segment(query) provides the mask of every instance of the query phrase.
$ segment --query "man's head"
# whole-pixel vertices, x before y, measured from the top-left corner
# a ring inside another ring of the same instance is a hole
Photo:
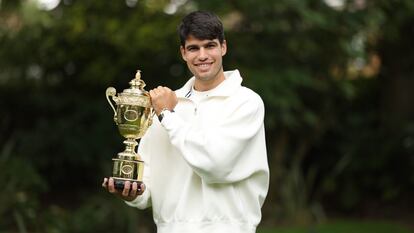
[[[197,11],[185,16],[179,28],[179,33],[181,41],[180,49],[183,60],[186,62],[189,69],[196,78],[194,86],[195,89],[201,91],[209,90],[220,84],[225,79],[223,71],[222,58],[226,53],[227,49],[227,44],[224,38],[223,28],[222,24],[216,15],[208,12]]]
[[[212,13],[201,11],[197,11],[186,15],[178,29],[181,41],[180,51],[182,57],[187,64],[188,68],[195,77],[194,87],[196,90],[203,91],[209,90],[217,86],[225,79],[223,71],[222,57],[226,54],[227,48],[226,40],[224,39],[223,26],[218,17]]]
[[[191,13],[184,17],[181,23],[178,28],[179,37],[180,37],[181,46],[185,46],[185,40],[191,36],[197,39],[203,40],[207,39],[209,40],[218,39],[221,44],[223,43],[224,39],[224,33],[223,26],[220,20],[216,15],[209,12],[201,11],[196,11]]]

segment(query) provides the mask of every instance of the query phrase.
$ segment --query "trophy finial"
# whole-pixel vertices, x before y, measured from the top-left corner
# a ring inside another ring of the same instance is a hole
[[[129,85],[130,83],[132,89],[138,89],[143,90],[143,88],[144,88],[146,84],[145,83],[141,78],[141,70],[137,70],[136,74],[134,79],[129,82]]]
[[[140,79],[141,77],[141,70],[137,70],[135,77],[135,79]]]

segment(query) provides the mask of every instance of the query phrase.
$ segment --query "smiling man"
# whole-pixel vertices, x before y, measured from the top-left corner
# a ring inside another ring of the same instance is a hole
[[[204,91],[211,90],[225,80],[222,63],[222,58],[226,53],[227,47],[225,39],[221,41],[218,39],[203,39],[201,40],[195,37],[190,34],[184,42],[184,44],[180,48],[183,59],[186,61],[189,69],[194,75],[196,79],[194,88],[199,91]]]
[[[186,15],[178,29],[181,42],[180,50],[183,59],[194,76],[177,92],[161,86],[150,91],[152,104],[158,117],[142,139],[138,150],[145,163],[143,185],[126,182],[123,192],[118,192],[114,187],[113,179],[104,179],[103,186],[123,199],[128,205],[142,209],[151,206],[158,233],[254,233],[261,219],[261,207],[268,192],[269,178],[264,130],[264,106],[260,97],[253,91],[241,85],[242,78],[238,70],[223,72],[222,57],[227,53],[227,43],[225,39],[222,24],[216,15],[208,12],[197,11]]]

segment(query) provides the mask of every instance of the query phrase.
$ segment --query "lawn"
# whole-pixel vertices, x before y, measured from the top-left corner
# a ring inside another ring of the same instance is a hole
[[[271,228],[259,227],[256,233],[414,233],[414,231],[406,227],[393,223],[389,222],[373,221],[363,221],[337,220],[339,221],[334,221],[324,224],[319,225],[312,227],[279,227]]]

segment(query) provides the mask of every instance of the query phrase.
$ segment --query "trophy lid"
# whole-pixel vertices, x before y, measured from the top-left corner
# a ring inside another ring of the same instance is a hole
[[[150,99],[149,94],[144,88],[146,84],[145,83],[141,78],[141,71],[137,70],[136,74],[134,79],[133,79],[129,82],[130,86],[130,88],[126,89],[124,89],[122,93],[119,93],[120,103],[123,104],[139,105],[145,107],[150,107]]]
[[[146,95],[147,91],[144,90],[145,85],[146,85],[144,81],[141,78],[141,71],[139,70],[137,70],[136,74],[134,79],[133,79],[129,82],[130,86],[130,88],[126,89],[123,90],[123,93],[125,93],[137,95]]]

